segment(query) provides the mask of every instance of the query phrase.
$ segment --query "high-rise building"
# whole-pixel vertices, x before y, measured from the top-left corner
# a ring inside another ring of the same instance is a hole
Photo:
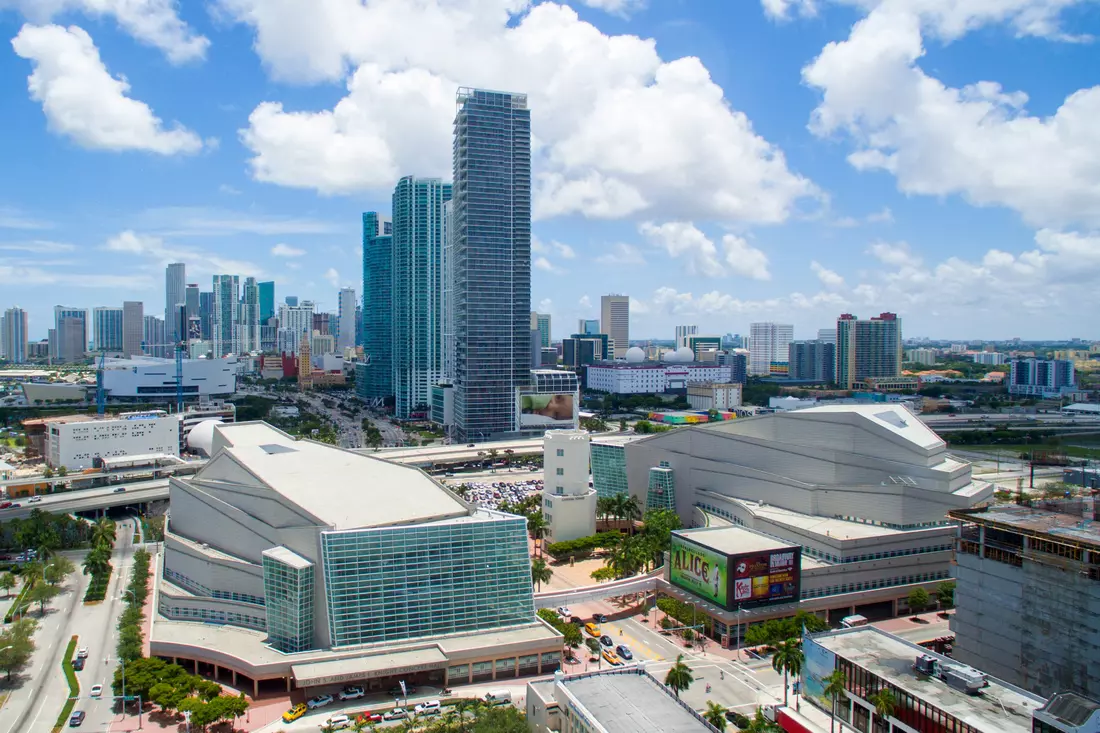
[[[26,362],[28,358],[28,316],[26,312],[17,306],[6,310],[0,320],[0,354],[10,362],[18,364]]]
[[[698,326],[694,325],[683,325],[675,327],[675,347],[677,349],[688,346],[687,337],[698,334]]]
[[[459,440],[482,440],[517,432],[516,400],[519,389],[531,384],[530,325],[531,231],[531,138],[530,115],[526,95],[460,88],[457,97],[459,107],[454,123],[454,156],[453,257],[455,337],[455,428]]]
[[[143,340],[145,345],[144,350],[146,355],[161,357],[165,357],[168,353],[168,349],[166,345],[166,333],[165,322],[156,316],[146,315],[143,319]]]
[[[392,223],[383,219],[377,212],[363,212],[363,287],[364,351],[368,366],[366,371],[367,379],[361,391],[366,400],[381,402],[394,395],[392,349],[393,325],[393,268]]]
[[[246,354],[256,351],[262,351],[260,327],[260,290],[255,277],[246,277],[241,296],[238,331],[239,353]]]
[[[686,336],[684,345],[692,351],[696,361],[717,361],[717,354],[721,349],[721,337],[716,335],[701,335],[694,334]],[[702,354],[709,352],[709,358],[705,359]]]
[[[268,320],[275,315],[275,281],[266,281],[258,283],[259,291],[260,313],[260,324],[267,325]]]
[[[123,348],[123,309],[119,307],[100,306],[94,308],[92,312],[93,334],[93,343],[95,351],[121,352]]]
[[[55,306],[54,310],[55,322],[55,346],[51,356],[61,363],[69,363],[82,360],[88,347],[88,333],[89,321],[87,309],[65,306]],[[63,329],[62,324],[63,319],[70,319],[69,323]]]
[[[578,320],[578,333],[585,335],[593,335],[601,333],[600,328],[600,321],[596,319],[582,319],[584,318]]]
[[[770,322],[751,323],[750,330],[751,335],[749,365],[749,375],[765,376],[771,373],[772,364],[786,363],[789,357],[789,345],[793,338],[793,325]]]
[[[531,331],[538,331],[539,348],[549,348],[551,344],[551,315],[539,313],[532,311],[530,325]],[[535,361],[534,368],[538,368],[539,364]]]
[[[337,336],[337,348],[341,353],[345,349],[354,347],[356,343],[357,322],[356,317],[357,302],[355,289],[351,288],[344,288],[339,291],[338,302],[339,330]]]
[[[280,333],[278,349],[282,353],[298,353],[303,333],[311,338],[313,330],[314,314],[312,301],[301,301],[301,305],[281,305],[279,311]]]
[[[395,413],[399,419],[408,419],[413,412],[424,413],[430,408],[431,390],[443,377],[443,285],[444,205],[452,197],[452,185],[437,179],[420,179],[409,176],[398,181],[392,199],[393,215],[392,238],[392,280],[393,326],[392,347]]]
[[[817,340],[827,343],[836,344],[837,336],[837,332],[835,328],[818,329],[818,335]]]
[[[125,357],[141,356],[143,352],[142,345],[144,337],[144,306],[142,301],[124,301],[122,309],[122,351]]]
[[[836,353],[835,344],[817,340],[807,341],[792,341],[789,346],[789,370],[788,375],[791,379],[802,380],[810,380],[823,383],[835,383],[835,371]]]
[[[894,313],[884,313],[867,320],[861,320],[851,314],[842,314],[837,322],[836,335],[836,383],[843,389],[853,389],[857,383],[867,378],[895,377],[900,376],[903,358],[902,345],[901,322]]]
[[[226,355],[239,353],[240,340],[239,335],[239,278],[235,275],[214,275],[212,279],[212,287],[214,298],[211,321],[212,337],[212,350],[214,358],[220,358]]]
[[[313,312],[312,329],[324,335],[331,335],[334,333],[333,314],[322,312]]]
[[[447,429],[453,426],[454,410],[454,394],[453,383],[456,366],[455,321],[455,283],[453,223],[454,213],[454,198],[443,205],[443,253],[442,258],[443,280],[443,370],[447,387],[433,387],[433,420],[436,416],[437,407],[442,409]]]
[[[285,304],[294,307],[298,306],[299,298],[296,296],[289,295],[285,297]]]
[[[186,321],[180,317],[181,307],[186,308],[186,275],[184,263],[172,263],[166,266],[166,288],[165,323],[167,340],[171,343],[175,343],[187,335],[184,331]]]
[[[185,292],[185,301],[186,315],[189,322],[191,319],[200,317],[200,285],[192,283],[186,285]]]
[[[601,332],[608,335],[612,342],[613,358],[619,359],[624,358],[629,345],[629,295],[613,295],[601,296]]]
[[[1010,371],[1008,383],[1009,394],[1043,397],[1058,397],[1075,389],[1076,377],[1074,363],[1068,360],[1024,359],[1010,362]]]

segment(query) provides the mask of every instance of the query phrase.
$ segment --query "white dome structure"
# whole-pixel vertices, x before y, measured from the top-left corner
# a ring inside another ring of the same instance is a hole
[[[628,349],[625,354],[625,360],[629,363],[642,363],[645,359],[645,352],[639,347],[635,346]]]
[[[675,353],[677,357],[676,361],[685,363],[694,361],[695,357],[693,350],[690,348],[685,346],[677,349]]]
[[[207,457],[211,457],[215,426],[223,422],[219,419],[209,419],[198,423],[192,428],[187,437],[187,445],[189,450]]]

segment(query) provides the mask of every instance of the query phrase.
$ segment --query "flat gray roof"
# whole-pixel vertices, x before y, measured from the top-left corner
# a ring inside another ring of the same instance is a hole
[[[650,733],[688,733],[709,731],[708,726],[693,714],[651,676],[633,670],[628,672],[595,674],[560,680],[563,686],[599,723],[607,733],[636,733],[641,730]]]
[[[418,671],[429,668],[441,668],[447,665],[448,659],[436,646],[419,649],[387,652],[370,655],[292,665],[292,672],[298,687],[309,687],[331,683],[335,677],[339,682],[349,678],[360,678],[364,679],[398,673],[402,670]]]
[[[940,679],[921,679],[913,668],[917,655],[928,654],[946,663],[957,663],[874,627],[865,626],[826,633],[812,637],[815,642],[845,659],[857,665],[984,733],[1031,733],[1032,712],[1046,703],[1044,699],[991,677],[988,686],[976,695],[970,695],[949,685]]]
[[[299,570],[307,568],[313,565],[313,563],[283,546],[279,546],[263,551],[262,555],[273,559],[295,569]]]
[[[724,527],[692,529],[688,530],[680,530],[675,533],[693,541],[700,543],[719,552],[732,555],[749,552],[758,552],[797,547],[795,544],[782,542],[767,536],[739,526],[728,526]]]

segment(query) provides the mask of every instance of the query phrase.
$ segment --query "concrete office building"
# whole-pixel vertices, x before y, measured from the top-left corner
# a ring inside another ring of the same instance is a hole
[[[452,197],[452,185],[437,179],[423,179],[406,176],[398,182],[393,194],[392,263],[392,353],[395,414],[399,419],[409,419],[413,413],[426,413],[431,397],[431,387],[443,378],[443,297],[444,289],[443,258],[443,207]]]
[[[79,414],[76,420],[70,421],[63,418],[50,419],[44,456],[48,465],[55,469],[63,467],[71,471],[95,467],[97,459],[156,454],[180,456],[180,418],[162,411],[123,413],[114,418],[104,419],[91,419]]]
[[[836,353],[835,344],[819,341],[792,341],[789,346],[789,366],[788,377],[793,380],[810,380],[823,383],[832,383],[836,381],[835,368]]]
[[[316,330],[313,330],[311,335],[310,342],[312,356],[331,355],[335,353],[336,349],[336,342],[335,337],[329,334],[323,334]]]
[[[562,360],[565,367],[574,369],[601,361],[608,357],[604,350],[608,345],[608,338],[601,334],[602,338],[578,338],[579,334],[562,341]]]
[[[894,313],[882,313],[878,316],[863,321],[851,314],[842,314],[837,321],[836,368],[836,381],[840,388],[851,390],[857,387],[864,379],[896,378],[901,376],[902,354],[902,331],[900,319]]]
[[[175,402],[177,394],[176,365],[174,358],[160,358],[145,356],[128,359],[106,359],[103,382],[109,400],[134,402],[139,401],[162,401]],[[188,401],[205,401],[230,396],[235,392],[238,364],[235,358],[223,359],[186,359],[182,361],[184,398]]]
[[[750,345],[749,376],[768,376],[771,372],[772,364],[786,363],[789,357],[789,345],[793,338],[793,325],[769,322],[762,322],[750,324],[751,341]]]
[[[618,359],[624,358],[629,347],[629,296],[612,294],[601,297],[601,332],[609,336],[613,351],[613,358]]]
[[[212,280],[214,299],[211,320],[213,356],[217,358],[239,353],[239,280],[237,275],[214,275]],[[167,336],[175,342],[175,337],[169,326]]]
[[[124,357],[142,356],[143,352],[142,344],[144,336],[144,306],[142,301],[124,301],[122,309],[122,353]]]
[[[539,313],[531,311],[531,330],[538,333],[538,345],[540,355],[542,349],[551,347],[551,315]],[[532,368],[539,368],[541,361],[541,357],[533,362]]]
[[[238,338],[239,342],[238,351],[243,355],[261,351],[260,293],[257,281],[254,277],[246,277],[243,287],[238,320]]]
[[[559,542],[595,535],[596,531],[596,515],[597,491],[589,485],[590,436],[587,431],[558,430],[547,432],[544,439],[544,488],[542,500],[542,512],[548,523],[546,541]]]
[[[90,326],[88,313],[87,309],[59,305],[54,307],[55,331],[53,358],[61,363],[70,363],[83,360],[88,347],[88,330]]]
[[[695,361],[717,361],[717,355],[721,350],[721,337],[714,335],[691,335],[686,337],[686,348],[690,349],[694,355]],[[709,354],[711,358],[704,356]]]
[[[479,441],[504,437],[517,431],[515,403],[517,390],[530,382],[531,198],[531,122],[526,95],[460,88],[457,97],[458,109],[454,123],[454,194],[452,232],[454,257],[447,262],[453,268],[455,336],[455,374],[455,419],[456,437],[461,441]]]
[[[18,364],[28,361],[28,326],[29,322],[27,313],[19,307],[14,307],[6,310],[0,320],[0,353],[10,362]]]
[[[100,306],[92,309],[92,322],[93,326],[92,337],[94,351],[98,352],[105,351],[117,354],[123,351],[123,309],[119,307],[112,307]]]
[[[314,315],[314,305],[312,301],[301,301],[301,304],[294,305],[284,304],[279,307],[279,352],[286,354],[298,354],[299,348],[303,334],[311,335],[313,331]]]
[[[173,344],[183,339],[186,335],[182,330],[181,315],[181,308],[186,309],[186,269],[184,263],[169,263],[165,271],[165,312],[164,319],[166,326],[166,335],[168,342]]]
[[[818,332],[817,340],[827,343],[836,344],[837,337],[836,328],[827,328],[825,329],[819,329]]]
[[[1004,505],[969,511],[952,511],[949,516],[960,523],[956,545],[957,609],[950,622],[956,635],[953,655],[962,662],[985,670],[1043,696],[1066,690],[1097,698],[1100,692],[1100,586],[1100,531],[1095,523],[1098,518],[1094,502],[1090,499],[1046,503],[1052,508]]]
[[[338,301],[339,331],[337,341],[337,347],[341,352],[346,349],[353,348],[356,344],[357,321],[356,317],[357,305],[356,291],[352,288],[342,288],[339,292]]]
[[[691,409],[704,411],[715,410],[724,411],[742,406],[742,392],[743,386],[739,383],[713,383],[705,382],[687,385],[687,399]]]
[[[694,325],[683,325],[675,327],[674,342],[674,348],[678,349],[684,347],[690,347],[686,339],[690,336],[695,336],[698,332],[698,326]]]
[[[193,662],[199,671],[230,680],[238,687],[306,688],[310,695],[354,682],[372,691],[389,689],[401,679],[409,684],[443,686],[504,679],[555,671],[561,662],[562,637],[534,615],[525,519],[468,505],[419,470],[311,441],[298,441],[264,423],[215,425],[202,449],[213,457],[195,476],[172,478],[162,571],[153,590],[156,601],[150,644],[152,655]]]
[[[536,733],[630,733],[712,733],[716,731],[691,706],[677,698],[663,682],[648,672],[644,663],[571,675],[556,672],[553,679],[528,682],[526,696],[526,714],[530,730]]]
[[[1008,385],[1009,394],[1047,398],[1057,398],[1076,389],[1076,376],[1074,362],[1067,360],[1023,359],[1010,362]]]
[[[626,446],[627,478],[631,494],[648,507],[656,492],[678,513],[686,527],[703,523],[703,513],[735,525],[730,531],[752,532],[802,548],[800,603],[754,610],[742,619],[730,609],[710,609],[718,633],[735,637],[739,623],[792,614],[799,607],[830,615],[834,621],[855,611],[871,617],[889,616],[904,607],[909,591],[919,584],[934,593],[936,584],[950,577],[954,528],[946,516],[948,510],[970,508],[993,497],[993,485],[972,479],[970,465],[949,455],[944,442],[914,415],[898,404],[825,406],[682,428],[631,442]]]
[[[373,404],[377,404],[394,395],[392,346],[393,336],[393,261],[392,222],[383,218],[376,212],[364,212],[363,217],[363,273],[364,355],[366,362],[361,398]]]

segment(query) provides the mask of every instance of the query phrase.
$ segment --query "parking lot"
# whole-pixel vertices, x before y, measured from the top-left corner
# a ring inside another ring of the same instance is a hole
[[[470,487],[463,497],[482,508],[497,509],[503,504],[515,504],[532,495],[541,493],[543,486],[540,471],[535,474],[528,474],[530,478],[510,478],[506,480],[493,480],[493,476],[474,478],[444,478],[445,485],[456,490],[463,484]]]

